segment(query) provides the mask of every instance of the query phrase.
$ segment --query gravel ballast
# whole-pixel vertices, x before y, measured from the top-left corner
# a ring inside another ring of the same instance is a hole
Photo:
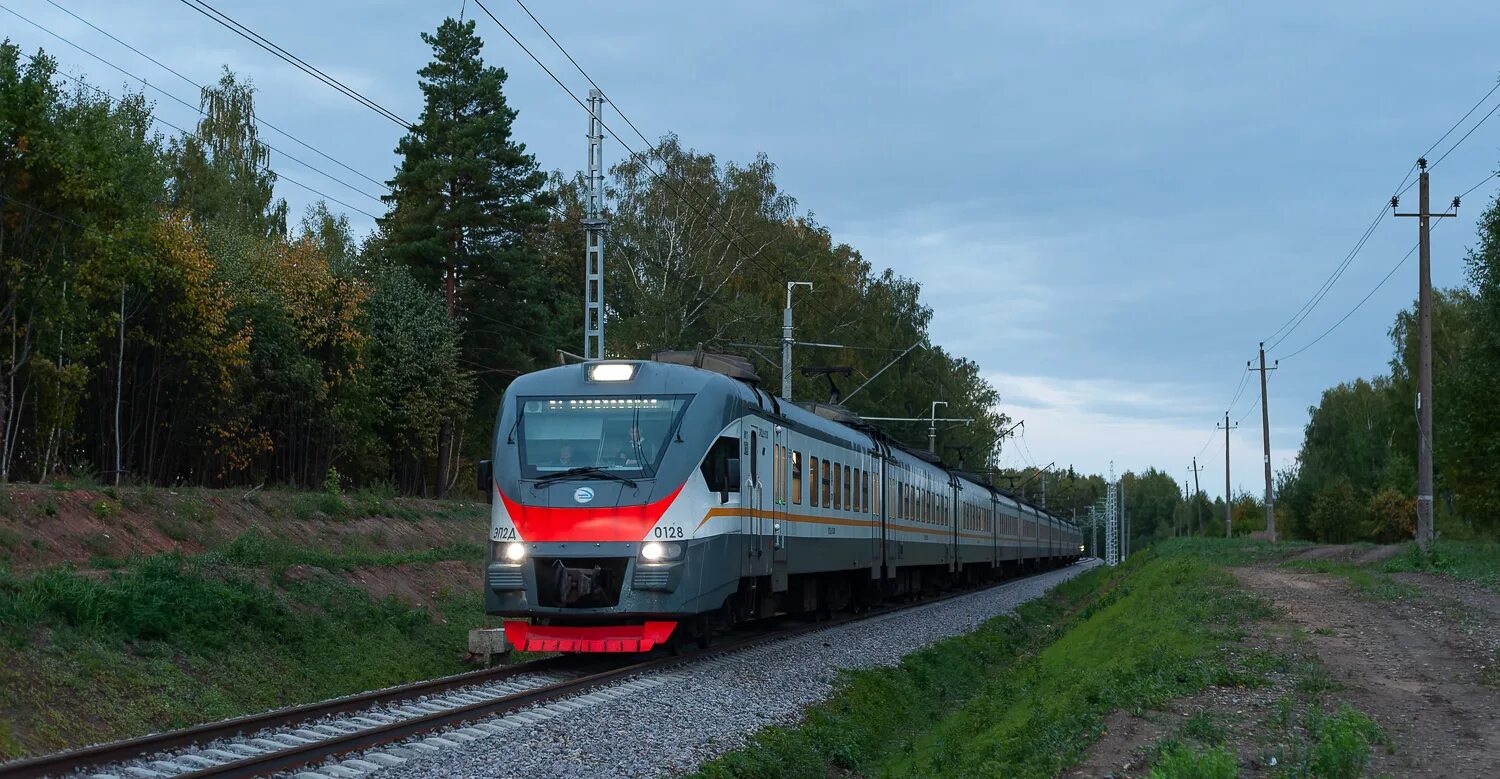
[[[379,772],[381,778],[399,779],[516,776],[539,777],[654,776],[686,772],[744,744],[748,736],[767,725],[795,723],[804,707],[828,699],[842,669],[894,665],[905,655],[941,639],[969,632],[993,617],[1004,614],[1098,564],[1090,561],[943,601],[771,643],[669,672],[626,694],[581,696],[572,706],[548,711],[524,724],[515,720],[521,713],[488,721],[506,728],[503,732],[437,749],[401,750],[407,761]]]

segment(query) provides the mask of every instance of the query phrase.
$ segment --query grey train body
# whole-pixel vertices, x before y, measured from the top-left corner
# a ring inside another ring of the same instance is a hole
[[[556,367],[520,377],[508,388],[499,415],[493,462],[493,507],[484,593],[488,613],[544,624],[590,625],[652,620],[734,621],[782,612],[843,607],[894,594],[925,590],[1031,568],[1066,564],[1081,556],[1081,534],[1073,524],[896,445],[870,428],[850,426],[770,395],[748,382],[689,365],[650,361],[613,361]],[[609,370],[628,379],[598,380],[593,371],[600,366],[629,366]],[[586,472],[570,477],[580,451]]]

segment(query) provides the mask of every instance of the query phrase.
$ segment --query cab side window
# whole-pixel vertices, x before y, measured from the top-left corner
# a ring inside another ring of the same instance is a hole
[[[700,469],[710,491],[720,493],[722,501],[727,501],[728,494],[740,492],[739,463],[739,444],[736,439],[728,437],[720,437],[711,448],[701,464]]]

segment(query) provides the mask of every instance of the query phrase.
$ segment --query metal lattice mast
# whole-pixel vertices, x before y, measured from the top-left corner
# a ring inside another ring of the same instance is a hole
[[[1107,485],[1107,492],[1105,502],[1105,561],[1107,565],[1114,566],[1119,563],[1117,495],[1117,484],[1111,471],[1111,477]]]
[[[782,355],[782,397],[787,400],[792,400],[792,364],[793,332],[792,295],[793,289],[799,286],[805,286],[811,291],[813,287],[812,282],[790,281],[786,283],[786,305],[784,309],[783,324]]]
[[[604,99],[601,90],[591,89],[589,95],[589,154],[587,174],[586,209],[584,222],[586,241],[585,270],[585,339],[583,355],[586,359],[602,359],[605,353],[604,346],[605,313],[604,304],[604,242],[605,238],[604,205],[604,168],[602,151],[603,135],[601,116]]]

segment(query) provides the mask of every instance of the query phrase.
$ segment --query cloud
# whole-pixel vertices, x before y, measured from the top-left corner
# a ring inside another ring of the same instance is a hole
[[[986,376],[1003,394],[999,409],[1017,420],[1024,420],[1024,436],[1004,442],[1000,463],[1007,467],[1043,466],[1055,461],[1058,468],[1074,467],[1083,472],[1108,473],[1112,464],[1116,474],[1158,467],[1177,478],[1185,478],[1192,454],[1199,453],[1199,464],[1207,469],[1200,476],[1201,486],[1208,494],[1222,494],[1222,433],[1216,433],[1203,422],[1216,412],[1204,393],[1167,382],[1131,382],[1108,378],[1073,379],[989,372]],[[1236,493],[1245,489],[1259,495],[1264,483],[1261,466],[1259,426],[1249,421],[1231,436],[1232,479]],[[1296,449],[1272,448],[1272,462],[1279,470],[1295,459]],[[1272,429],[1287,441],[1289,431]]]

